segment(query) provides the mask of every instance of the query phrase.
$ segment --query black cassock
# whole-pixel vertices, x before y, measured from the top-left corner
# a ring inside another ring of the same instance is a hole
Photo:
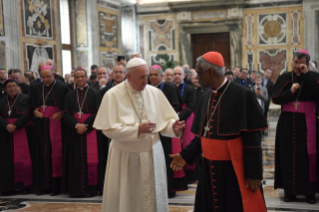
[[[19,94],[14,106],[12,108],[12,112],[9,117],[8,111],[9,111],[8,105],[8,101],[7,96],[0,98],[0,134],[1,132],[0,141],[0,166],[2,170],[0,173],[0,192],[5,192],[23,189],[31,186],[32,180],[32,163],[30,169],[25,169],[23,174],[25,182],[15,182],[15,175],[16,175],[14,159],[14,146],[17,144],[14,138],[14,133],[9,133],[6,129],[8,123],[5,119],[17,119],[13,124],[19,129],[25,129],[26,134],[28,143],[24,145],[23,153],[25,154],[25,159],[30,159],[29,154],[30,156],[30,148],[32,140],[32,124],[29,123],[31,114],[30,107],[30,100],[28,96],[29,95]],[[10,106],[12,106],[15,98],[9,100]],[[29,183],[26,183],[27,176],[28,178]],[[30,173],[26,173],[27,170]],[[29,161],[30,166],[30,160]]]
[[[0,98],[6,95],[6,93],[4,89],[5,89],[4,84],[5,83],[0,83]]]
[[[87,146],[87,134],[94,130],[93,125],[99,106],[100,108],[101,98],[100,91],[87,86],[83,90],[79,89],[76,89],[67,94],[65,102],[64,112],[65,110],[64,118],[67,125],[68,126],[67,139],[64,150],[63,173],[63,192],[69,193],[71,195],[79,195],[94,194],[98,191],[102,192],[106,167],[106,163],[107,159],[109,142],[107,137],[100,131],[96,131],[97,142],[98,150],[97,154],[98,158],[98,185],[89,185],[88,180]],[[81,135],[77,133],[75,127],[78,122],[74,115],[79,112],[79,109],[77,97],[77,91],[81,106],[87,89],[89,89],[86,96],[82,112],[88,116],[83,122],[89,126],[87,132]]]
[[[283,110],[285,104],[294,104],[299,94],[298,103],[312,102],[315,103],[319,98],[319,74],[314,72],[309,71],[305,74],[298,76],[292,72],[285,73],[278,78],[274,86],[272,94],[273,103],[282,105],[282,111],[279,118],[277,126],[275,148],[275,188],[284,188],[286,195],[313,195],[315,192],[315,182],[310,182],[309,165],[309,159],[307,147],[307,126],[305,113],[295,112],[288,112]],[[303,86],[293,94],[291,91],[292,84],[292,77],[294,83],[298,83]],[[315,117],[314,110],[314,106],[310,110]]]
[[[22,84],[19,84],[19,86],[21,90],[22,93],[24,94],[28,94],[29,92],[29,88],[30,86],[24,83],[20,83]]]
[[[43,190],[46,189],[61,189],[61,174],[54,175],[52,160],[52,149],[50,129],[50,118],[33,118],[34,124],[33,140],[34,144],[33,147],[34,161],[33,165],[34,171],[34,179],[33,184],[35,189]],[[32,88],[31,103],[32,110],[35,110],[37,108],[42,108],[43,102],[43,85],[44,85],[44,98],[48,97],[45,102],[45,106],[51,106],[55,107],[59,109],[59,111],[63,111],[64,103],[66,94],[71,90],[65,83],[55,80],[56,83],[53,82],[49,87],[45,86],[43,82],[35,84]],[[61,121],[62,145],[65,141],[65,137],[66,129],[63,119]],[[53,85],[53,88],[48,96],[48,94]],[[62,158],[60,166],[62,169]]]
[[[186,177],[176,178],[174,178],[174,172],[170,167],[171,161],[172,163],[172,158],[169,157],[169,154],[172,154],[172,138],[160,135],[160,137],[162,144],[165,156],[166,164],[167,171],[168,193],[171,193],[175,191],[186,190],[188,190]],[[175,86],[171,84],[163,82],[161,84],[157,86],[160,90],[161,89],[164,94],[169,102],[176,112],[179,112],[181,109],[181,105],[182,101],[178,92]]]
[[[211,114],[222,93],[229,83],[231,83],[220,101],[215,113],[210,120],[210,130],[207,134],[208,139],[228,140],[242,137],[244,149],[244,174],[246,179],[262,179],[263,168],[262,167],[262,152],[261,145],[260,130],[268,127],[259,105],[253,93],[250,90],[229,81],[220,88],[215,95],[210,89],[204,93],[198,103],[192,128],[192,132],[197,135],[192,141],[180,154],[188,164],[193,164],[202,153],[201,138],[204,133],[204,128],[207,122],[207,116],[206,112],[210,95],[212,92],[212,97],[209,105]],[[232,161],[215,160],[211,161],[202,156],[202,163],[196,195],[195,206],[195,212],[206,212],[210,211],[219,212],[239,212],[243,211],[241,194]]]

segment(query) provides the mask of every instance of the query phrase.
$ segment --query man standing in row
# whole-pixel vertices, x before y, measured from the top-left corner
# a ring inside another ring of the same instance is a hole
[[[34,187],[38,190],[37,195],[47,194],[51,192],[52,196],[60,194],[62,170],[62,125],[61,120],[63,117],[63,110],[65,97],[69,90],[70,90],[66,84],[55,79],[55,73],[51,66],[43,66],[40,73],[42,82],[34,85],[33,88],[31,98],[31,105],[35,117],[34,122],[34,140],[35,144],[34,149]]]
[[[168,206],[167,189],[166,187],[165,160],[162,145],[159,138],[159,133],[165,136],[178,137],[181,131],[184,126],[183,122],[179,122],[177,115],[161,91],[147,84],[149,71],[145,61],[139,58],[132,58],[127,65],[127,80],[107,92],[104,96],[94,124],[95,128],[100,130],[112,140],[110,147],[104,190],[102,212],[114,212],[149,211],[168,212]]]
[[[0,130],[1,134],[0,151],[0,165],[2,170],[0,173],[0,189],[1,195],[6,195],[13,194],[14,191],[18,191],[25,194],[30,193],[30,188],[32,184],[32,177],[33,173],[32,168],[32,163],[30,153],[29,144],[32,140],[32,125],[28,125],[32,113],[30,111],[30,100],[28,95],[20,94],[18,85],[16,81],[12,79],[7,79],[4,84],[7,95],[0,99]]]
[[[14,69],[12,73],[12,77],[18,84],[20,88],[22,93],[24,94],[28,94],[29,90],[29,85],[26,84],[22,82],[22,74],[21,70],[17,69]]]
[[[82,196],[91,197],[95,195],[99,189],[98,184],[103,185],[106,164],[99,150],[103,151],[106,147],[108,151],[108,140],[104,135],[104,139],[98,139],[97,131],[93,128],[93,123],[96,117],[96,114],[101,102],[101,96],[99,91],[90,87],[87,83],[87,79],[88,79],[86,70],[79,68],[74,72],[75,81],[77,88],[66,95],[64,110],[64,119],[68,127],[68,133],[64,150],[63,175],[63,187],[64,191],[72,196]]]
[[[308,70],[307,68],[310,60],[310,54],[305,50],[299,50],[294,56],[292,61],[293,71],[285,73],[279,76],[273,89],[272,95],[273,103],[281,105],[282,109],[277,126],[276,134],[275,159],[275,189],[283,187],[285,194],[284,202],[289,202],[294,201],[297,195],[305,195],[307,203],[316,204],[315,193],[316,191],[315,184],[317,180],[316,171],[316,153],[316,136],[318,136],[316,132],[316,117],[314,109],[316,101],[318,101],[319,91],[319,74]]]
[[[265,109],[264,114],[266,121],[268,118],[268,113],[271,100],[271,93],[273,89],[274,84],[270,79],[272,73],[271,69],[267,69],[264,74],[263,83],[262,85],[265,87],[266,87],[268,94],[269,98],[268,99],[265,103]]]
[[[169,198],[172,198],[176,196],[176,191],[188,190],[187,183],[185,174],[183,170],[174,172],[170,167],[172,160],[168,155],[173,154],[180,152],[182,147],[181,144],[181,140],[178,138],[172,138],[160,135],[160,139],[162,143],[165,156],[166,163],[167,185]],[[170,104],[177,113],[181,110],[182,101],[180,96],[176,88],[173,84],[162,81],[162,76],[163,72],[161,66],[155,65],[150,68],[149,80],[151,84],[161,90],[167,99]]]
[[[171,83],[172,85],[174,81],[174,77],[173,70],[169,68],[165,70],[164,75],[164,81],[167,83]]]
[[[199,83],[204,87],[211,87],[211,92],[205,92],[200,100],[199,105],[196,111],[192,132],[197,135],[191,143],[180,154],[172,155],[173,160],[171,167],[175,170],[180,170],[186,163],[191,164],[195,162],[199,156],[203,155],[202,162],[201,171],[196,194],[195,207],[195,212],[221,211],[244,212],[248,211],[257,212],[265,212],[267,211],[261,190],[261,182],[263,174],[261,140],[259,131],[268,127],[254,94],[249,90],[227,80],[224,76],[224,60],[221,54],[217,52],[209,52],[197,59],[196,69],[198,74]]]
[[[100,91],[105,87],[107,82],[108,82],[108,75],[106,67],[105,67],[102,66],[97,69],[97,78],[98,78],[97,82],[94,83],[90,86],[93,88],[99,91]],[[106,83],[104,84],[105,83],[100,84],[101,81],[103,81]]]
[[[113,81],[107,83],[107,84],[101,91],[101,92],[102,98],[106,92],[113,87],[119,84],[125,80],[126,69],[125,68],[123,64],[119,63],[117,63],[114,68],[113,71]]]
[[[248,70],[244,68],[240,70],[240,72],[239,77],[234,80],[234,83],[240,84],[241,85],[252,90],[253,84],[250,80],[249,78],[248,80]]]
[[[186,83],[185,84],[184,77],[185,77],[184,70],[179,66],[178,66],[174,68],[174,83],[176,86],[183,103],[182,104],[182,109],[180,113],[179,114],[180,121],[185,121],[185,127],[182,140],[183,140],[183,148],[185,148],[191,141],[194,137],[194,136],[191,132],[191,127],[193,122],[194,116],[193,112],[195,107],[195,92],[194,88]],[[191,183],[197,180],[198,180],[198,174],[195,168],[196,168],[196,164],[194,162],[194,164],[186,166],[186,174],[188,182]]]

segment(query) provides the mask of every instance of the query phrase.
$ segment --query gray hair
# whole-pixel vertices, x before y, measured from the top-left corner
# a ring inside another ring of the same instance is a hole
[[[127,71],[126,73],[126,68],[123,64],[119,63],[116,63],[112,70],[112,73],[114,73],[114,68],[117,66],[122,66],[123,67],[123,71],[126,75]]]
[[[198,57],[196,61],[200,63],[201,68],[205,70],[203,71],[208,71],[206,70],[210,69],[214,70],[217,75],[220,76],[224,76],[225,67],[221,67],[210,63],[203,58],[204,57]]]
[[[176,66],[175,68],[174,66],[173,73],[175,72],[175,69],[180,69],[183,73],[184,75],[185,73],[184,69],[180,66]]]
[[[163,74],[163,70],[155,67],[152,68],[151,66],[150,71],[154,69],[158,71],[158,75],[161,76]]]

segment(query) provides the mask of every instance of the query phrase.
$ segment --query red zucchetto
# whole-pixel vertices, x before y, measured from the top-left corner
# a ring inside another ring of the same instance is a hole
[[[207,52],[209,53],[205,53],[202,57],[208,62],[211,63],[220,67],[224,67],[224,60],[222,55],[218,52]]]

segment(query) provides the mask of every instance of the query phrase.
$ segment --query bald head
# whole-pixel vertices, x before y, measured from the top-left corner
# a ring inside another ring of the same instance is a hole
[[[55,71],[56,66],[55,68],[55,62],[51,59],[47,59],[45,63],[47,64],[45,65],[51,66],[54,71]]]
[[[184,82],[185,74],[184,69],[180,66],[178,66],[173,69],[174,77],[174,83],[178,85],[183,83]]]

